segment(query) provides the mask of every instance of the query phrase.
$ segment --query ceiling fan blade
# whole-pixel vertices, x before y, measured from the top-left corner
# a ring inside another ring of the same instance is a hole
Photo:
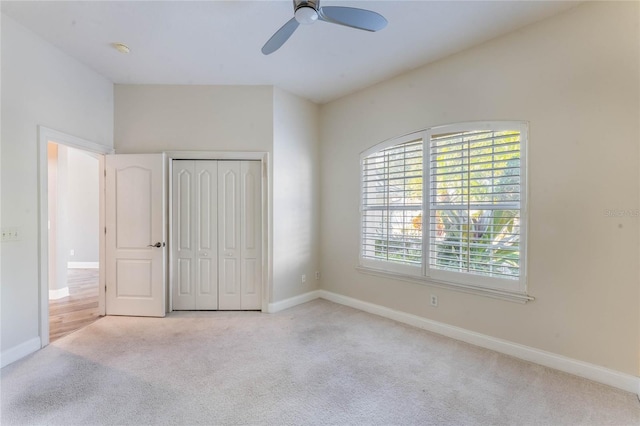
[[[373,11],[348,7],[329,6],[318,9],[319,15],[319,19],[327,22],[346,26],[358,29],[370,31],[374,32],[383,29],[387,24],[387,20],[381,15]]]
[[[265,44],[262,49],[262,53],[265,55],[269,55],[279,49],[290,37],[298,27],[299,25],[295,18],[292,18],[279,29]]]

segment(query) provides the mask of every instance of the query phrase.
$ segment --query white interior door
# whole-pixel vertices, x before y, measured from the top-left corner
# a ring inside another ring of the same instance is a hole
[[[218,282],[219,298],[219,310],[234,310],[241,309],[241,281],[240,218],[240,205],[241,161],[221,161],[218,166],[218,234],[219,278]]]
[[[193,206],[193,201],[195,190],[195,168],[194,161],[172,161],[172,214],[173,220],[171,244],[172,256],[172,301],[174,310],[195,310],[195,261],[195,233],[193,225],[195,214]]]
[[[106,269],[106,314],[112,315],[152,316],[161,317],[165,316],[165,232],[164,181],[163,154],[140,154],[138,155],[106,155]]]
[[[257,161],[220,161],[218,168],[218,201],[219,287],[219,310],[246,310],[261,309],[262,300],[262,219],[261,163]]]
[[[174,160],[173,162],[172,195],[173,230],[172,234],[173,290],[173,310],[218,310],[217,225],[217,161]]]
[[[261,309],[262,301],[262,228],[261,203],[262,199],[261,182],[261,163],[257,161],[242,161],[241,166],[241,204],[240,208],[241,216],[241,304],[240,309],[246,310]]]

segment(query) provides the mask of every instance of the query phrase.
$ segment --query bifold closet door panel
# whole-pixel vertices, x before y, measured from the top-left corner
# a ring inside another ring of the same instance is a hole
[[[174,310],[190,310],[195,309],[195,255],[196,251],[195,234],[193,227],[195,215],[194,205],[195,185],[195,161],[185,160],[174,160],[172,164],[172,210],[173,224],[171,245],[172,251],[172,302]]]
[[[261,161],[242,161],[241,166],[241,210],[241,304],[240,309],[245,310],[262,309],[262,228],[261,203],[262,199],[261,182]]]
[[[218,161],[195,161],[195,173],[196,177],[195,194],[195,212],[196,252],[195,269],[196,285],[195,310],[218,310],[218,288],[217,284],[218,278],[217,212],[218,188],[217,182],[218,172]]]
[[[173,205],[173,232],[172,236],[173,274],[173,310],[218,310],[217,268],[217,161],[174,160],[172,189]]]
[[[220,161],[218,167],[218,278],[219,310],[236,310],[241,309],[241,274],[240,225],[240,203],[241,161]]]

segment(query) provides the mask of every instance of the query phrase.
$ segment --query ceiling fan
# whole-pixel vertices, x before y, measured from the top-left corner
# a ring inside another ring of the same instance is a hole
[[[262,48],[262,53],[268,55],[279,49],[291,36],[300,24],[307,25],[314,23],[317,20],[363,30],[374,32],[383,29],[387,24],[387,20],[381,15],[373,11],[355,8],[334,6],[320,7],[320,0],[293,0],[294,10],[294,17],[284,24],[265,44]]]

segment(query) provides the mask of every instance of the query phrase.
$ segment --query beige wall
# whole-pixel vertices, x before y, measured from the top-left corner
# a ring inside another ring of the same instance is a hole
[[[192,151],[257,151],[270,153],[269,176],[269,219],[272,229],[269,241],[273,254],[270,259],[270,272],[273,285],[269,301],[274,302],[317,288],[314,276],[318,266],[318,197],[319,189],[317,135],[318,107],[310,102],[269,86],[191,86],[115,85],[115,153],[147,153],[171,150]],[[300,285],[300,276],[307,273],[307,283]]]
[[[164,151],[203,151],[216,152],[229,151],[233,152],[248,151],[269,153],[269,181],[273,180],[272,162],[273,146],[273,88],[269,86],[198,86],[176,85],[115,85],[115,150],[117,154],[142,153],[160,153]],[[269,220],[271,220],[273,208],[273,187],[268,187]],[[269,272],[273,270],[273,259],[269,259]],[[271,234],[268,243],[273,244]]]
[[[68,220],[67,245],[69,249],[68,262],[99,262],[99,161],[94,155],[77,149],[67,148],[68,182],[68,203],[67,208]],[[73,256],[70,250],[74,251]]]
[[[19,227],[21,236],[19,241],[1,244],[1,346],[3,354],[39,338],[38,224],[38,125],[44,126],[107,146],[112,146],[113,126],[113,84],[92,70],[68,56],[3,14],[1,28],[2,67],[1,72],[1,123],[1,211],[2,227]]]
[[[315,278],[315,272],[319,270],[319,201],[318,106],[280,89],[274,89],[274,139],[273,160],[274,190],[273,227],[274,291],[273,300],[278,301],[317,289],[320,282]],[[301,279],[302,274],[306,275],[306,282],[302,284]]]
[[[184,86],[162,85],[115,85],[115,126],[114,130],[115,148],[117,154],[136,153],[156,153],[171,150],[229,151],[254,151],[271,152],[273,136],[273,89],[269,86]]]
[[[638,375],[640,334],[639,301],[639,217],[612,218],[605,215],[605,209],[639,209],[639,119],[640,115],[638,2],[586,3],[565,13],[323,106],[321,110],[322,241],[321,262],[324,289],[525,345],[585,361],[633,375]],[[537,299],[525,305],[361,274],[355,270],[358,259],[359,153],[383,140],[430,126],[461,121],[510,119],[530,121],[529,160],[529,293]],[[429,307],[429,294],[439,295],[439,307]]]

